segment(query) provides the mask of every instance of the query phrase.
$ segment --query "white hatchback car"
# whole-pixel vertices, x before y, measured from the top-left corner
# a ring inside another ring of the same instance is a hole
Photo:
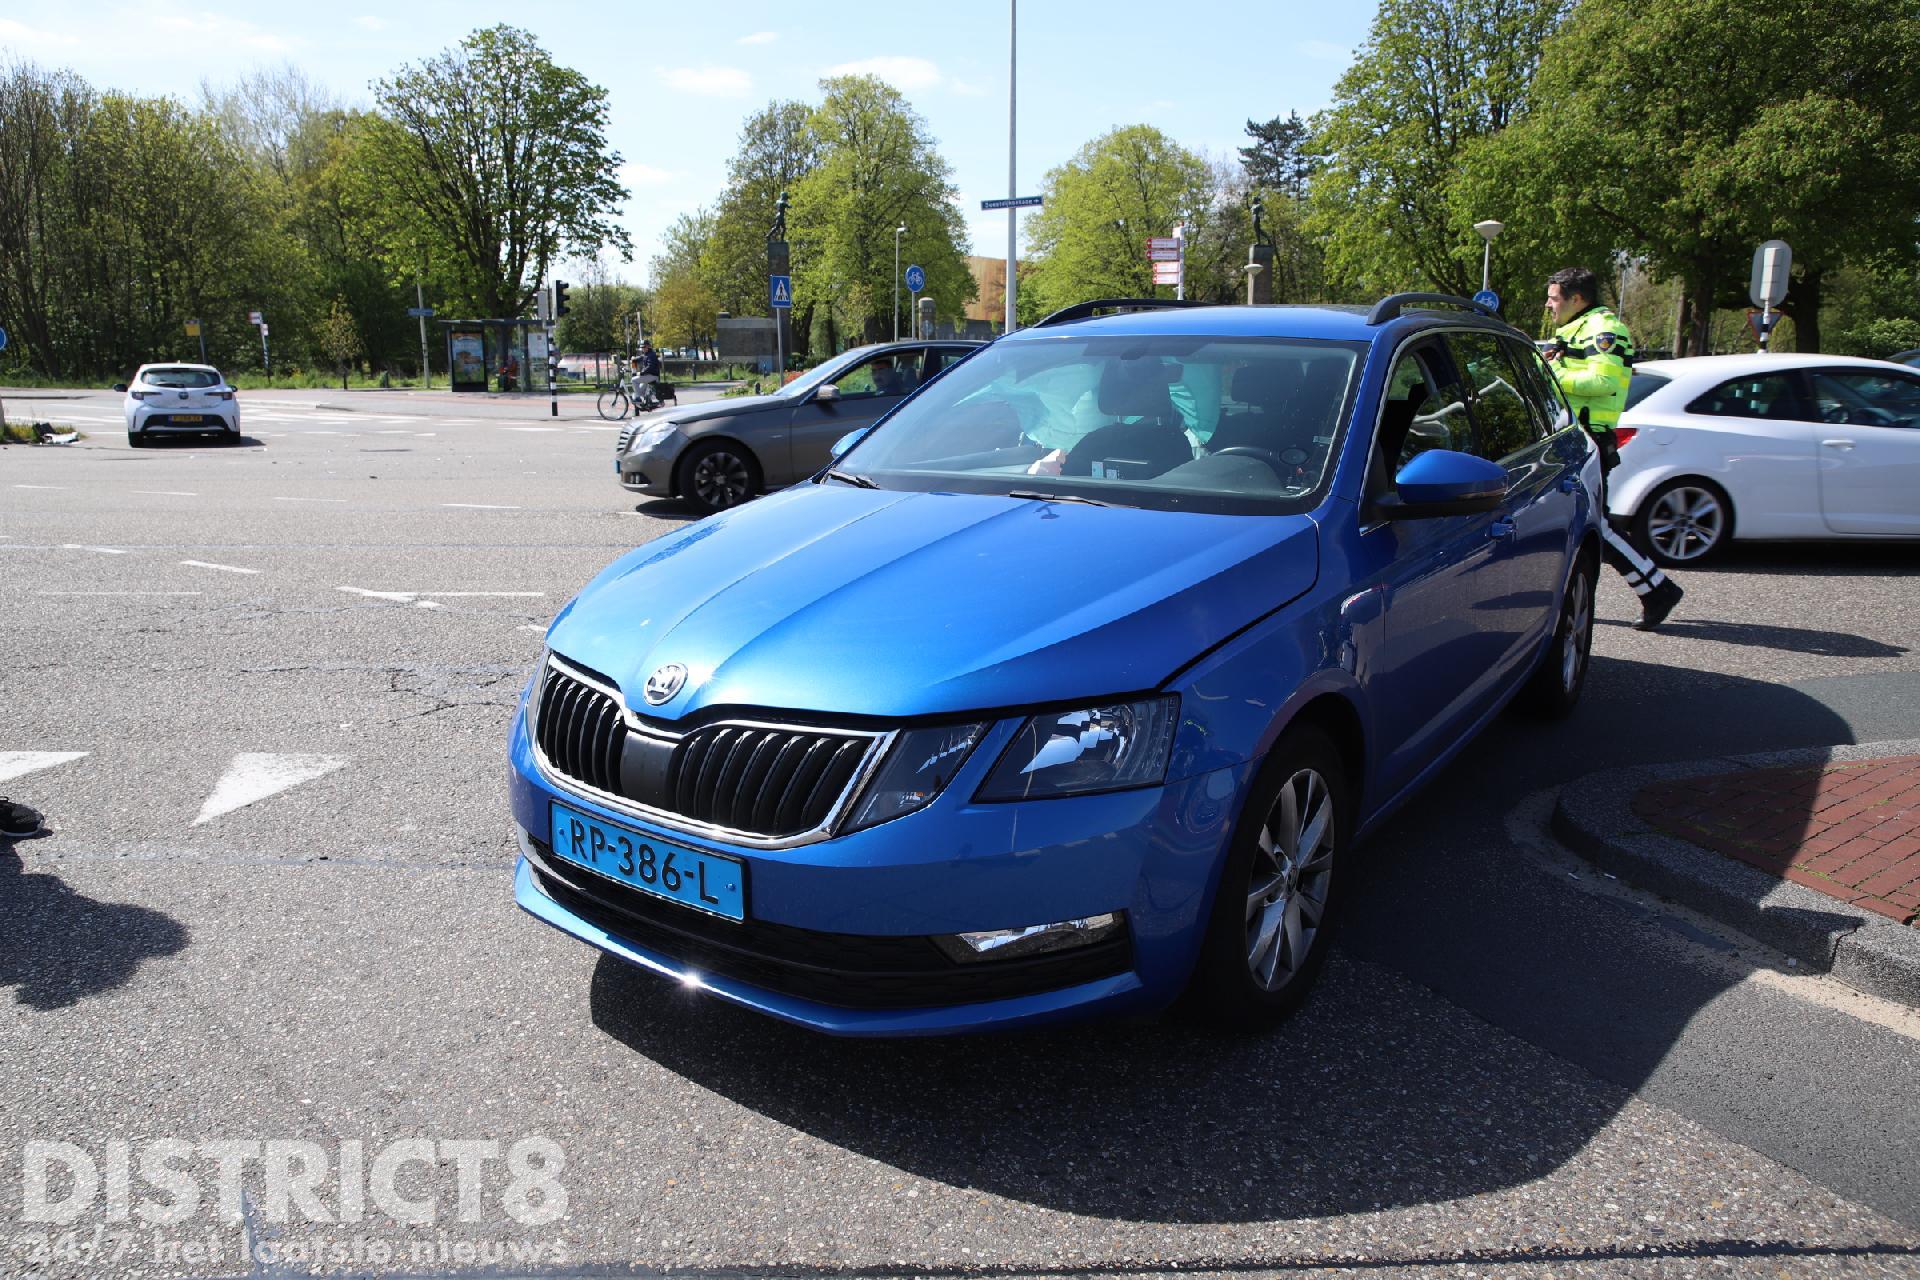
[[[157,438],[172,435],[214,435],[227,444],[240,442],[240,414],[235,392],[217,369],[205,365],[169,363],[142,365],[127,388],[124,406],[129,446],[140,447]]]
[[[1920,539],[1920,372],[1890,362],[1814,354],[1756,354],[1649,361],[1635,366],[1628,404],[1618,428],[1621,463],[1608,480],[1608,510],[1629,523],[1635,541],[1666,566],[1696,563],[1733,540]]]

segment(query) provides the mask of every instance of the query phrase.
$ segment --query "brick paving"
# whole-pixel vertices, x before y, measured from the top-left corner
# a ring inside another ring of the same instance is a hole
[[[1920,756],[1909,755],[1818,766],[1746,770],[1652,783],[1638,791],[1631,804],[1636,815],[1659,830],[1851,904],[1914,926],[1920,914]]]

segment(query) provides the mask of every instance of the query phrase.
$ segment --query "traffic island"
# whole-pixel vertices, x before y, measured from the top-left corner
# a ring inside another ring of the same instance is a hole
[[[1560,790],[1553,825],[1561,839],[1608,873],[1721,921],[1817,972],[1826,972],[1861,991],[1920,1007],[1920,794],[1920,740],[1733,757],[1593,773]]]

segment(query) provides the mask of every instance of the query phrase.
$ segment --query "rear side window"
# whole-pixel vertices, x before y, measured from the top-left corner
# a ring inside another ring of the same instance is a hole
[[[1632,377],[1624,408],[1630,410],[1654,393],[1671,382],[1671,378],[1659,374],[1644,372],[1635,372]]]
[[[221,385],[221,376],[210,371],[184,368],[157,368],[147,370],[142,379],[149,385],[161,387],[183,389],[204,389]]]
[[[1688,405],[1688,412],[1696,415],[1785,420],[1803,420],[1806,415],[1800,410],[1798,394],[1792,376],[1786,373],[1734,379],[1721,384]]]

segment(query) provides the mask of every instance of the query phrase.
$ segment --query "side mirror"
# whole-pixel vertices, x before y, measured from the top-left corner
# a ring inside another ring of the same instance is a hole
[[[831,383],[823,383],[813,392],[813,397],[817,402],[829,404],[838,400],[841,395],[838,387]]]
[[[831,449],[831,457],[836,460],[848,453],[868,435],[872,428],[864,427],[849,432],[836,440]]]
[[[112,390],[119,393],[125,393],[128,389],[128,385],[125,382],[113,384]]]
[[[1469,454],[1435,449],[1416,456],[1395,477],[1396,494],[1377,500],[1375,514],[1385,519],[1419,519],[1478,513],[1496,509],[1505,498],[1508,480],[1506,470],[1497,464]]]

